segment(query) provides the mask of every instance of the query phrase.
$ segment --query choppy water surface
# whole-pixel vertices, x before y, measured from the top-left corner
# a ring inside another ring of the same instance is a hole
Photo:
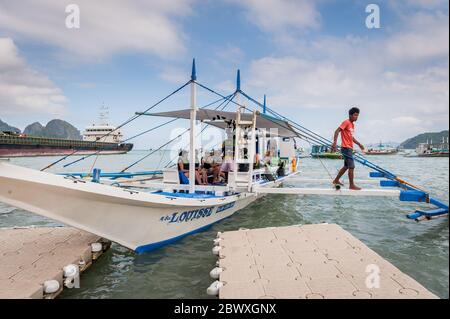
[[[408,275],[442,298],[449,298],[449,226],[447,217],[418,224],[405,218],[406,214],[419,207],[417,203],[404,203],[395,198],[357,198],[280,195],[269,195],[203,232],[190,236],[176,243],[146,254],[138,255],[114,243],[110,250],[83,275],[80,289],[66,290],[61,298],[207,298],[206,289],[212,281],[209,277],[209,271],[215,266],[216,258],[211,252],[213,239],[218,231],[236,230],[241,227],[254,228],[326,222],[338,224]],[[449,158],[409,158],[395,155],[389,156],[370,157],[376,163],[429,190],[435,196],[449,202]],[[35,225],[46,226],[58,223],[0,203],[0,227]],[[100,157],[94,165],[106,171],[122,168],[142,156],[143,152],[135,151],[125,155]],[[301,168],[304,177],[330,178],[318,159],[301,159]],[[152,169],[168,162],[172,155],[160,152],[138,165],[135,170]],[[35,168],[41,168],[56,158],[50,157],[10,159],[12,163]],[[94,166],[92,158],[66,169],[72,171],[83,171]],[[340,160],[322,160],[333,175],[341,164]],[[357,166],[357,177],[367,179],[368,169]],[[52,171],[64,171],[60,165]],[[304,186],[292,182],[288,183],[293,186]]]

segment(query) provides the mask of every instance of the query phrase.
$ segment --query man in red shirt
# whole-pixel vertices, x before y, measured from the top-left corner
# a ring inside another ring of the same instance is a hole
[[[337,139],[340,132],[341,136],[341,152],[344,157],[344,167],[342,167],[332,184],[344,186],[340,179],[345,173],[348,169],[349,183],[349,189],[354,190],[360,190],[362,189],[354,184],[354,171],[355,165],[353,157],[353,145],[354,143],[358,145],[363,152],[365,147],[353,137],[355,127],[353,123],[357,121],[360,111],[357,107],[354,107],[349,110],[349,119],[345,120],[336,130],[334,136],[334,141],[332,147],[332,151],[336,152],[337,146]]]

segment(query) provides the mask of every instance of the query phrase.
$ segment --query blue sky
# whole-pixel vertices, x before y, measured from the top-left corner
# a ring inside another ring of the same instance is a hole
[[[236,69],[241,69],[243,90],[260,100],[265,93],[271,107],[329,138],[351,105],[358,105],[362,111],[357,127],[357,137],[365,143],[384,141],[401,141],[420,132],[448,129],[449,94],[448,81],[448,1],[434,0],[363,1],[321,0],[249,0],[245,2],[234,0],[180,0],[122,1],[118,0],[24,1],[16,2],[0,0],[0,119],[20,128],[34,121],[44,124],[54,118],[62,118],[82,129],[98,118],[99,108],[103,103],[110,108],[110,119],[115,124],[121,123],[136,111],[145,109],[189,79],[192,58],[196,57],[199,81],[225,94],[233,92]],[[180,122],[158,134],[140,138],[135,142],[138,148],[153,147],[163,143],[174,128],[184,124]],[[366,6],[374,2],[380,6],[381,29],[368,29],[365,24]],[[80,8],[80,29],[66,29],[65,6],[75,2]],[[146,117],[136,121],[134,125],[124,128],[125,135],[129,136],[164,121]],[[183,108],[189,105],[188,89],[181,94],[156,110]],[[216,97],[199,92],[199,105]]]

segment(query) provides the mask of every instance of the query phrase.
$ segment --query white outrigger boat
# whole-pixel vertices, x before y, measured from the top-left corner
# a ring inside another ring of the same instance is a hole
[[[55,174],[44,171],[47,167],[39,171],[0,161],[0,201],[98,235],[122,245],[139,253],[152,250],[175,241],[190,234],[201,231],[240,210],[266,194],[290,194],[344,196],[399,196],[402,201],[427,202],[438,207],[432,211],[416,211],[407,217],[418,220],[427,219],[448,215],[448,205],[430,197],[428,193],[402,180],[396,176],[356,154],[356,161],[373,169],[370,177],[384,178],[379,182],[382,188],[357,191],[329,188],[281,188],[283,180],[298,175],[296,152],[294,148],[294,137],[316,142],[329,143],[325,139],[275,112],[254,100],[240,89],[240,79],[239,72],[236,92],[227,97],[220,95],[224,102],[238,105],[237,112],[231,112],[215,109],[197,108],[196,91],[197,86],[217,93],[197,82],[194,61],[191,80],[182,87],[191,86],[191,109],[154,114],[146,112],[136,113],[136,117],[143,115],[160,116],[190,120],[189,163],[196,163],[197,135],[195,122],[199,120],[209,125],[222,129],[231,129],[235,138],[232,151],[232,169],[228,174],[227,185],[196,185],[193,177],[189,179],[189,184],[180,184],[180,174],[177,168],[167,168],[157,171],[131,173],[127,171],[134,164],[117,173],[103,173],[97,168],[93,175],[80,173]],[[278,162],[284,164],[260,168],[254,167],[253,159],[267,150],[269,140],[276,140],[271,146],[278,144]],[[252,111],[239,102],[242,96],[262,107],[262,112]],[[189,176],[195,176],[195,165],[189,165]],[[156,175],[163,176],[158,182],[147,177]]]

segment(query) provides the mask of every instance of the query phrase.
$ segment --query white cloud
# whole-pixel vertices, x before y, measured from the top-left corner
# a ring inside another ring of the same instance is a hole
[[[60,115],[65,112],[65,107],[66,99],[61,90],[57,87],[44,75],[36,71],[29,67],[24,59],[20,55],[13,41],[9,38],[0,38],[0,115],[6,115],[32,113]]]
[[[15,37],[21,37],[54,46],[63,50],[67,58],[67,53],[88,59],[92,58],[100,59],[118,52],[138,51],[151,53],[161,57],[175,57],[185,52],[184,35],[177,23],[177,18],[182,17],[191,13],[191,0],[175,0],[171,1],[157,0],[147,1],[143,0],[125,1],[115,0],[101,1],[79,0],[75,2],[80,8],[80,29],[68,29],[65,25],[66,16],[65,9],[67,5],[74,2],[68,0],[64,1],[43,0],[39,1],[27,0],[21,1],[1,1],[0,6],[0,29]]]
[[[448,0],[400,0],[402,1],[397,0],[395,1],[388,1],[388,4],[394,7],[400,8],[406,6],[416,7],[424,9],[434,9],[439,8],[444,6],[448,7]]]
[[[363,111],[358,127],[358,137],[369,142],[376,142],[380,139],[401,141],[415,134],[425,131],[433,131],[448,128],[449,97],[448,46],[446,56],[444,48],[437,53],[423,50],[419,56],[406,55],[404,59],[388,49],[396,38],[394,34],[392,37],[371,42],[368,38],[347,37],[343,38],[324,37],[307,43],[299,42],[294,50],[295,54],[265,57],[252,61],[249,70],[247,90],[257,96],[267,92],[270,105],[287,114],[303,115],[308,114],[324,114],[325,118],[314,123],[315,127],[309,128],[330,133],[338,123],[329,123],[328,112],[334,118],[338,112],[344,117],[348,108],[353,105],[360,106]],[[430,40],[422,41],[425,46],[438,46],[442,45],[440,37],[434,37]],[[424,39],[428,36],[429,29],[416,29],[418,39]],[[440,29],[445,23],[445,19],[441,19]],[[420,47],[420,40],[414,44]],[[415,63],[419,59],[421,63]]]
[[[290,56],[280,58],[268,57],[253,61],[250,67],[250,86],[258,88],[268,88],[274,95],[270,97],[273,104],[289,106],[294,106],[301,105],[308,108],[318,108],[326,105],[330,105],[330,97],[332,97],[333,103],[346,104],[350,102],[354,92],[358,90],[359,83],[353,80],[342,71],[332,61],[314,61]],[[340,101],[335,99],[340,97]]]
[[[189,74],[190,73],[186,72],[186,69],[180,68],[173,66],[167,66],[169,67],[164,67],[162,71],[160,73],[160,78],[168,82],[169,83],[177,84],[177,85],[185,83],[189,78]]]
[[[393,36],[387,41],[386,46],[387,54],[398,61],[400,60],[404,62],[414,61],[448,56],[449,52],[449,38],[448,15],[439,12],[432,14],[420,12],[414,15],[408,16],[405,22],[408,31],[399,33]]]
[[[409,116],[400,116],[402,117],[398,117],[391,119],[392,122],[398,125],[418,125],[422,122],[418,118]]]
[[[217,59],[221,62],[224,62],[229,65],[230,63],[234,64],[238,64],[241,63],[245,56],[245,54],[242,50],[242,49],[237,46],[231,45],[232,44],[228,44],[223,47],[217,49],[215,54]]]
[[[320,13],[316,10],[314,2],[310,0],[248,0],[244,1],[236,0],[226,0],[228,1],[244,7],[246,10],[246,16],[249,21],[265,31],[274,32],[286,31],[290,29],[302,30],[312,28],[317,28],[320,24]]]
[[[395,5],[399,21],[398,29],[387,28],[382,37],[348,35],[340,37],[322,35],[310,40],[304,37],[293,36],[290,32],[273,33],[279,29],[260,26],[280,46],[277,54],[253,60],[249,65],[247,91],[258,97],[267,92],[269,105],[292,115],[303,116],[302,121],[307,121],[310,127],[321,132],[327,136],[334,130],[337,123],[329,123],[331,118],[335,118],[339,114],[345,118],[348,107],[355,105],[360,106],[363,111],[358,127],[358,135],[364,140],[376,143],[379,139],[400,141],[418,133],[449,128],[449,78],[448,65],[449,43],[448,12],[441,11],[443,2],[438,0],[429,2],[417,0],[407,6]],[[252,8],[256,17],[258,11],[255,7],[264,8],[264,4],[251,1],[246,5]],[[312,114],[320,115],[324,118],[314,122]],[[289,19],[285,19],[285,26],[289,26]],[[417,11],[417,7],[427,10]]]

